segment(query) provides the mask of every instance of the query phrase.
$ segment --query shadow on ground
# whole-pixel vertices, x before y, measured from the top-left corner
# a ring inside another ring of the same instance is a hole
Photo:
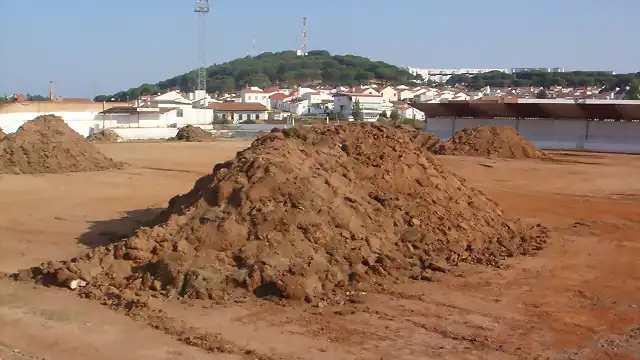
[[[148,208],[136,210],[127,211],[125,216],[119,218],[107,220],[91,222],[88,231],[77,238],[79,243],[90,248],[94,248],[112,243],[119,240],[127,238],[133,235],[137,229],[146,226],[152,225],[151,222],[164,208]]]

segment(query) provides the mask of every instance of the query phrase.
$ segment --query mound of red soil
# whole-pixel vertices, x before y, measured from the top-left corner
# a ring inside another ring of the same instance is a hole
[[[190,125],[187,125],[179,129],[175,137],[171,138],[171,140],[191,142],[203,142],[215,140],[213,134],[199,127]]]
[[[420,147],[434,154],[447,154],[451,152],[450,145],[444,141],[434,134],[420,131],[415,131],[414,137],[416,144]]]
[[[0,173],[19,174],[52,173],[60,173],[94,171],[105,170],[122,166],[103,154],[93,145],[67,125],[61,118],[50,115],[46,115],[27,122],[14,133],[6,135],[0,142]]]
[[[480,156],[504,158],[533,158],[535,159],[548,158],[548,155],[522,136],[512,127],[504,126],[479,126],[473,128],[463,129],[455,133],[453,137],[448,141],[449,147],[441,154],[473,156]]]
[[[99,131],[91,134],[86,138],[88,142],[99,143],[108,143],[117,142],[121,141],[121,137],[115,131],[108,129]]]
[[[503,258],[537,251],[546,240],[546,230],[539,226],[531,228],[505,216],[497,204],[444,168],[440,162],[415,142],[414,134],[403,129],[374,124],[358,123],[289,129],[273,132],[257,139],[234,159],[215,166],[212,173],[197,180],[192,191],[172,198],[167,209],[155,220],[156,226],[139,230],[135,236],[110,246],[94,249],[85,256],[70,262],[50,263],[25,272],[44,281],[68,286],[78,278],[89,283],[81,292],[98,297],[115,292],[157,292],[189,298],[228,299],[251,292],[258,296],[274,296],[292,299],[333,301],[351,290],[379,289],[388,281],[405,281],[409,279],[429,279],[433,272],[447,271],[445,266],[465,262],[498,266]]]

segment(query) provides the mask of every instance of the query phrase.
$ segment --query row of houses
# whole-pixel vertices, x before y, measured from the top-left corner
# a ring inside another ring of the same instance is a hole
[[[358,103],[365,121],[374,121],[383,113],[389,115],[396,111],[400,118],[424,120],[425,114],[408,104],[413,103],[439,103],[496,98],[516,98],[538,102],[536,96],[540,88],[529,87],[515,88],[485,88],[478,91],[458,87],[446,88],[371,85],[351,87],[344,86],[330,87],[325,86],[288,88],[274,87],[263,89],[249,86],[238,93],[217,95],[203,93],[183,93],[174,90],[161,94],[144,96],[127,103],[106,102],[97,104],[89,99],[68,99],[57,97],[52,101],[25,101],[24,97],[14,95],[14,102],[0,105],[0,127],[6,132],[15,131],[23,122],[44,114],[54,114],[63,117],[75,130],[84,135],[94,130],[104,128],[129,128],[180,127],[188,124],[197,125],[210,125],[214,123],[237,124],[252,121],[279,120],[291,116],[327,118],[331,116],[352,118],[354,106]],[[549,97],[546,101],[562,102],[588,98],[604,100],[611,100],[611,94],[602,93],[595,88],[555,88],[547,89]]]

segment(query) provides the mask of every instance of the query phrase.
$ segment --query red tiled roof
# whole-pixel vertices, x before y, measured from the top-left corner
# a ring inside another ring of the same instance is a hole
[[[268,88],[263,91],[267,93],[272,93],[276,92],[281,88],[278,86],[274,86],[269,88]]]
[[[262,94],[265,92],[260,90],[245,89],[242,91],[245,93]]]
[[[270,99],[278,100],[282,100],[288,97],[290,97],[289,96],[283,93],[276,93],[272,95],[271,94]]]

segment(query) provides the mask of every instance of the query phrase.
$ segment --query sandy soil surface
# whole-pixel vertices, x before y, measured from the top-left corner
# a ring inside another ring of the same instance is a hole
[[[223,340],[247,351],[233,353],[203,350],[202,342],[153,329],[154,323],[142,323],[65,290],[0,281],[0,359],[82,359],[86,358],[217,359],[586,359],[640,359],[640,241],[640,156],[571,153],[555,153],[556,160],[500,160],[464,157],[440,157],[443,163],[496,200],[508,213],[530,222],[539,221],[551,228],[553,237],[549,245],[535,257],[510,259],[508,270],[463,265],[433,282],[398,284],[390,294],[364,294],[354,303],[338,307],[284,306],[272,302],[251,300],[223,306],[151,299],[153,307],[165,310],[166,316],[206,334],[211,343]],[[209,173],[214,164],[229,158],[249,144],[244,142],[219,142],[211,143],[123,143],[99,145],[101,151],[114,159],[132,164],[123,170],[65,175],[0,175],[0,271],[11,271],[52,259],[66,259],[131,231],[162,208],[173,195],[188,191],[199,176]]]

